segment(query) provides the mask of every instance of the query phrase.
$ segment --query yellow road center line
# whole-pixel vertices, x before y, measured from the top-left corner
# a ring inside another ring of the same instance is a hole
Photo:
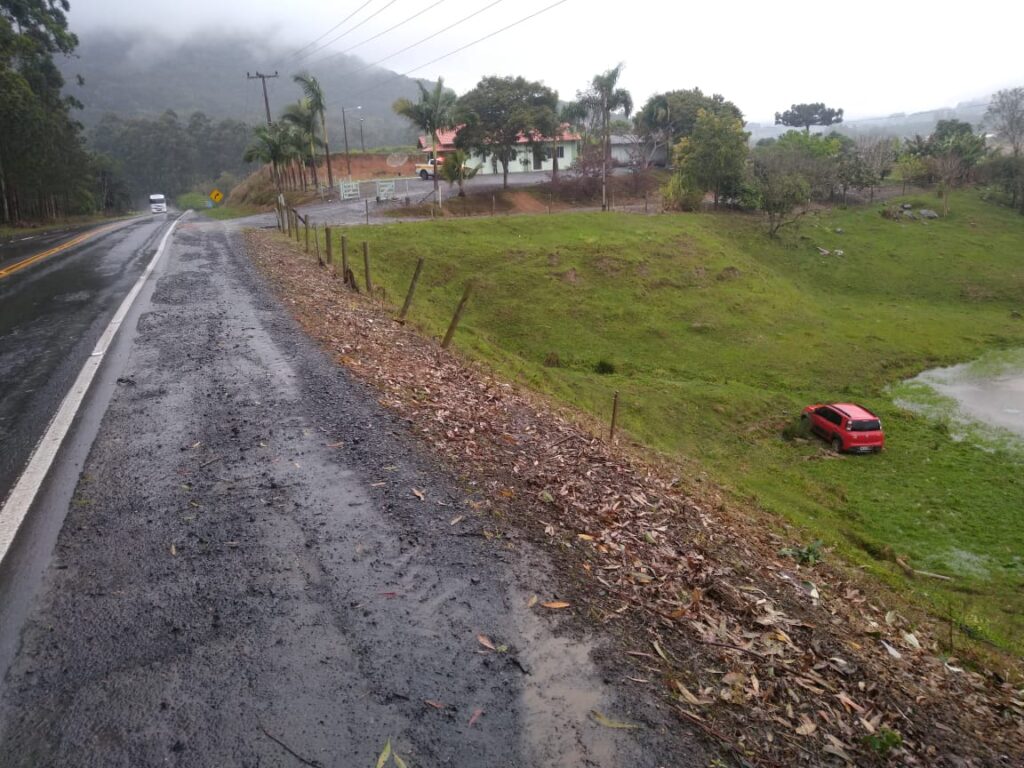
[[[0,270],[0,279],[5,278],[39,261],[75,246],[91,238],[111,230],[121,225],[123,221],[86,232],[72,239],[50,249],[28,257],[18,262]]]

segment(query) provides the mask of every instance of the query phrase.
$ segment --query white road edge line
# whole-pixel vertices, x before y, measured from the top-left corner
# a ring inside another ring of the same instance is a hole
[[[0,564],[2,564],[44,481],[101,364],[110,345],[139,293],[159,262],[167,242],[177,225],[191,211],[186,211],[173,222],[163,237],[152,259],[122,302],[91,353],[30,457],[27,465],[0,510]]]

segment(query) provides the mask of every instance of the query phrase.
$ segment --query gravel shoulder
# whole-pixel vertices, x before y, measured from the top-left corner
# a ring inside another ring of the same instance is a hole
[[[714,755],[661,702],[636,695],[630,682],[605,661],[615,650],[574,618],[574,610],[543,609],[539,603],[559,599],[549,556],[510,530],[496,527],[477,487],[445,466],[412,435],[412,424],[379,403],[380,395],[345,372],[306,336],[259,277],[238,236],[220,223],[190,220],[179,226],[138,323],[137,335],[82,476],[0,698],[0,766],[212,766],[373,765],[387,741],[410,766],[705,766]]]

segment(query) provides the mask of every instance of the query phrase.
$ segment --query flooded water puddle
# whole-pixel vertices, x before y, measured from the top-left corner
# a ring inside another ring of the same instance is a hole
[[[899,405],[927,416],[950,421],[952,435],[958,439],[981,437],[985,444],[1011,442],[1024,449],[1024,349],[990,354],[970,363],[926,371],[894,388],[895,401]],[[986,436],[979,433],[978,426],[997,428],[994,434]]]

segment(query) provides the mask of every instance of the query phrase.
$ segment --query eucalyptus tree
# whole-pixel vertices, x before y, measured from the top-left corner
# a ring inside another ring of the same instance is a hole
[[[444,78],[439,78],[433,89],[429,90],[420,82],[416,81],[420,91],[419,100],[415,102],[404,98],[397,100],[393,105],[394,112],[408,120],[430,137],[432,154],[435,160],[434,187],[435,202],[440,206],[440,191],[436,169],[438,136],[439,132],[453,129],[456,125],[456,111],[457,97],[454,91],[444,87]]]

